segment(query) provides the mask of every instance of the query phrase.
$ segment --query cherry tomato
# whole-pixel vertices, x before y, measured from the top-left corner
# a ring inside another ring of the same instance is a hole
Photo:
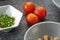
[[[38,22],[38,18],[35,14],[31,13],[27,15],[26,20],[28,25],[32,25]]]
[[[33,2],[26,2],[23,7],[24,12],[27,14],[31,13],[35,10],[35,6]]]
[[[43,20],[45,17],[47,13],[45,8],[40,6],[41,7],[37,7],[34,12],[37,16],[38,16],[39,20]]]

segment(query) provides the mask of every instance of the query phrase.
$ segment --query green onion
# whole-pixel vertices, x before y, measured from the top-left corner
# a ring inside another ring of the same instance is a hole
[[[2,15],[0,17],[0,27],[4,28],[5,27],[9,27],[13,25],[14,25],[15,18],[13,17],[11,17],[6,14]]]

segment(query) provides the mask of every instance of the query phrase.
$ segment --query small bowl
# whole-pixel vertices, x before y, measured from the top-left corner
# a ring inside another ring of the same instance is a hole
[[[41,38],[45,35],[48,35],[49,37],[53,36],[51,37],[60,37],[60,23],[49,21],[45,21],[47,22],[41,22],[34,25],[29,28],[26,32],[24,36],[24,40],[37,40],[37,38]]]
[[[0,6],[0,15],[3,14],[8,14],[6,15],[11,16],[15,18],[14,25],[10,26],[12,27],[0,28],[0,31],[4,32],[8,32],[14,28],[16,28],[18,26],[23,14],[23,13],[18,10],[12,6],[10,5],[6,5],[4,6]]]
[[[53,3],[59,8],[60,8],[60,0],[52,0]]]

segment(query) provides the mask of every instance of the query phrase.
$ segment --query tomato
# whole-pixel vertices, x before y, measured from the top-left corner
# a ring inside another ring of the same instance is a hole
[[[41,7],[37,7],[34,12],[39,18],[39,20],[43,20],[45,17],[47,13],[45,8],[40,6]]]
[[[35,14],[31,13],[27,15],[26,20],[28,25],[32,25],[38,22],[38,18]]]
[[[23,7],[24,12],[27,14],[31,13],[35,10],[35,6],[33,2],[26,2]]]

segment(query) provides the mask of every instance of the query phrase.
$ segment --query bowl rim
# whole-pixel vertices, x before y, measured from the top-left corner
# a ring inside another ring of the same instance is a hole
[[[60,25],[60,23],[59,22],[49,21],[43,21],[45,22],[40,22],[34,25],[33,24],[30,28],[29,27],[25,33],[24,38],[24,40],[26,40],[27,33],[28,33],[30,29],[35,28],[33,27],[39,24],[47,23],[51,23]]]
[[[60,6],[53,0],[52,1],[56,6],[60,8]]]

